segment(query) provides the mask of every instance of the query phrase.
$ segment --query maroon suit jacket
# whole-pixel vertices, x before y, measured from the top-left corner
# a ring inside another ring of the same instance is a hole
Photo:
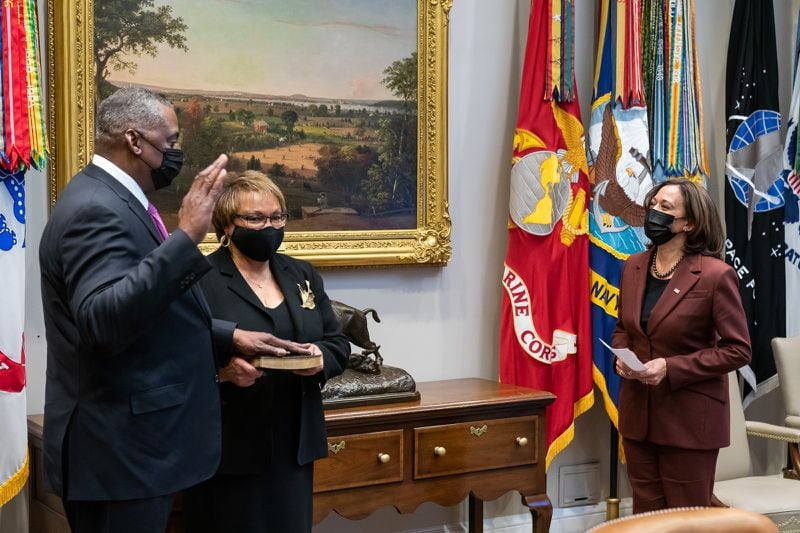
[[[625,438],[690,449],[713,449],[728,446],[730,438],[727,373],[750,362],[751,352],[747,323],[739,295],[737,275],[731,267],[717,258],[699,255],[685,256],[652,311],[645,331],[641,328],[640,319],[651,252],[643,252],[630,257],[624,265],[621,279],[618,321],[613,336],[613,346],[630,348],[643,363],[664,356],[667,366],[667,377],[657,386],[646,385],[636,380],[623,379],[620,394],[620,433]]]

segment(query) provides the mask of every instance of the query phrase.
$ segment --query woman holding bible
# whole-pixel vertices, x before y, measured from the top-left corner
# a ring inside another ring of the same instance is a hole
[[[212,222],[221,246],[207,258],[214,268],[199,282],[211,311],[220,385],[222,417],[222,458],[216,476],[184,493],[186,532],[311,532],[312,522],[313,460],[328,456],[321,390],[327,379],[341,373],[346,366],[350,346],[332,310],[320,276],[309,263],[277,253],[288,217],[284,195],[264,173],[249,171],[231,180],[215,207]],[[271,333],[276,345],[285,347],[286,355],[321,355],[321,364],[298,370],[260,370],[246,354],[232,353],[234,336],[243,334],[242,330]]]
[[[729,445],[728,373],[749,363],[751,354],[747,323],[740,299],[737,273],[722,260],[724,237],[718,212],[706,190],[691,181],[681,179],[660,183],[650,191],[645,201],[647,208],[644,230],[652,243],[647,251],[630,256],[624,265],[620,286],[618,321],[613,336],[613,347],[631,349],[644,364],[646,369],[636,372],[617,358],[616,370],[623,378],[620,393],[619,428],[626,458],[628,475],[633,492],[633,513],[674,507],[711,505],[715,468],[719,449]]]

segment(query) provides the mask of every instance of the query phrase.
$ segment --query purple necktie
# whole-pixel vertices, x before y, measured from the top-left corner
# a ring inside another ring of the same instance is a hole
[[[155,203],[150,202],[148,206],[147,210],[156,228],[162,239],[162,241],[168,239],[168,233],[164,224],[154,204]]]

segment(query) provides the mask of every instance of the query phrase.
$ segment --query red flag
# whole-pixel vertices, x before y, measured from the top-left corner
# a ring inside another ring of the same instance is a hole
[[[548,468],[554,456],[571,442],[574,432],[573,419],[593,406],[593,395],[588,247],[588,195],[589,185],[580,110],[576,90],[572,101],[558,102],[546,89],[560,84],[547,82],[553,61],[561,62],[571,50],[573,13],[560,13],[561,0],[532,0],[529,29],[513,155],[508,246],[502,283],[504,288],[501,314],[500,381],[553,392],[558,398],[547,409],[546,439],[548,448],[546,464]],[[559,86],[574,86],[574,74],[571,69],[561,69],[558,75],[570,78]],[[571,11],[571,1],[564,4]]]

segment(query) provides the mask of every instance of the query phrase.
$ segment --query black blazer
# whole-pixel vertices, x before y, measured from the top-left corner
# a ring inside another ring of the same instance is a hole
[[[176,492],[210,477],[217,468],[220,450],[220,419],[210,315],[198,288],[192,285],[211,267],[189,237],[178,229],[162,244],[152,221],[141,204],[121,183],[92,163],[73,178],[62,193],[45,228],[40,247],[41,283],[47,343],[47,369],[44,422],[44,459],[47,481],[57,493],[72,500],[119,500],[144,498]]]
[[[342,373],[346,367],[350,346],[334,314],[321,277],[309,263],[277,253],[270,261],[270,268],[283,293],[296,334],[292,341],[316,343],[323,353],[324,371],[314,376],[305,377],[286,372],[283,378],[290,380],[300,402],[299,434],[297,440],[297,464],[302,465],[327,455],[327,444],[321,390],[327,379]],[[267,378],[260,378],[253,386],[244,388],[228,383],[221,383],[223,434],[222,459],[219,472],[231,474],[253,474],[263,470],[270,448],[270,410],[283,408],[271,397]],[[263,305],[240,274],[226,248],[220,248],[207,257],[213,268],[200,282],[214,319],[214,335],[217,345],[218,365],[223,368],[230,360],[234,325],[245,330],[271,332],[272,323]],[[298,285],[304,288],[309,281],[316,305],[313,310],[302,307]]]

